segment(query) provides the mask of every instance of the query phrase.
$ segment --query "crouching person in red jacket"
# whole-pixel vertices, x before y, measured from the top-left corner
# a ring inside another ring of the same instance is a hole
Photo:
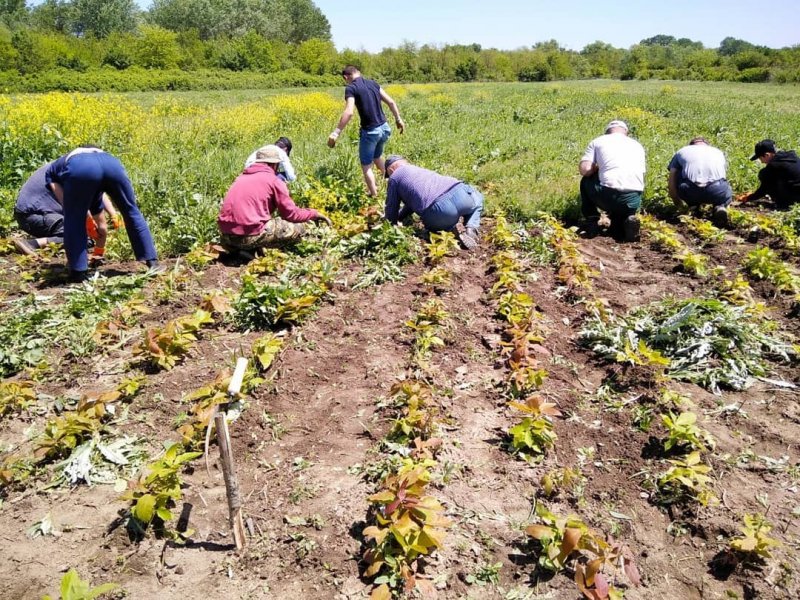
[[[319,220],[331,225],[330,219],[317,211],[298,207],[293,201],[284,182],[277,176],[277,169],[281,160],[279,148],[273,144],[257,150],[255,162],[239,175],[229,189],[223,201],[218,219],[222,245],[230,251],[253,251],[263,247],[278,246],[297,240],[304,234],[304,222]]]

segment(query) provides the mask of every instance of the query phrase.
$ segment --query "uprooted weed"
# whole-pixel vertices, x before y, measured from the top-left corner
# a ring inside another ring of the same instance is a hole
[[[595,317],[589,319],[580,334],[581,342],[606,359],[617,360],[626,348],[638,347],[642,341],[647,347],[659,352],[670,361],[665,374],[671,378],[692,382],[719,394],[720,386],[736,390],[748,388],[754,377],[765,376],[769,373],[768,361],[794,362],[798,360],[798,350],[788,339],[777,332],[775,323],[753,314],[747,306],[735,306],[721,300],[710,298],[691,298],[686,300],[667,299],[644,307],[639,307],[622,316],[614,316],[605,321]]]

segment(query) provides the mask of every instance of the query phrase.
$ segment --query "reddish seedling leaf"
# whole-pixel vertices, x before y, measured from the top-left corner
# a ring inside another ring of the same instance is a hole
[[[641,585],[641,579],[639,571],[633,559],[633,557],[630,551],[626,549],[623,555],[624,557],[624,570],[631,584],[637,587]]]
[[[582,534],[581,530],[576,528],[566,528],[564,532],[564,538],[561,546],[561,550],[557,561],[563,564],[577,547]]]
[[[609,592],[609,584],[606,578],[602,573],[597,573],[594,580],[596,600],[604,600],[608,598]]]

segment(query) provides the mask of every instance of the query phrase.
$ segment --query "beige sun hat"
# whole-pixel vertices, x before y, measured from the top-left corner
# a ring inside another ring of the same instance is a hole
[[[281,152],[279,147],[275,145],[267,145],[257,150],[256,157],[254,162],[274,164],[281,162]]]

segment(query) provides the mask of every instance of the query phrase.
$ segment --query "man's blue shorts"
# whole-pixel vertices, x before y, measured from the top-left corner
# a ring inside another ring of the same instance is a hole
[[[369,165],[382,156],[385,144],[391,134],[391,129],[387,123],[376,128],[369,130],[361,130],[360,134],[359,149],[359,157],[361,165]]]

